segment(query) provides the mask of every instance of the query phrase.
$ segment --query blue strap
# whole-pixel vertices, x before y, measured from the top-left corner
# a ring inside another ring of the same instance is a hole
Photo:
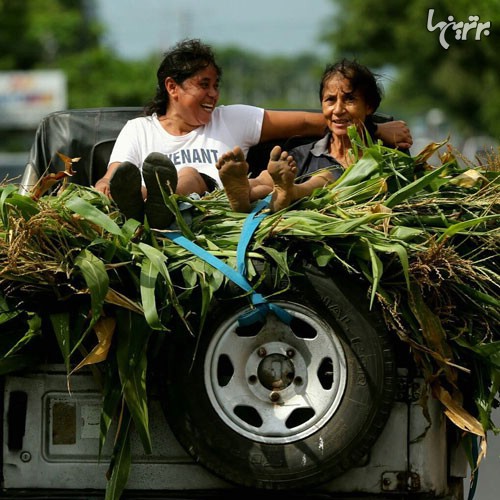
[[[237,269],[242,276],[246,276],[246,262],[245,258],[248,245],[252,238],[255,231],[262,220],[269,213],[262,211],[268,207],[271,199],[271,195],[269,195],[257,203],[245,220],[243,225],[240,239],[237,248]]]
[[[240,325],[245,326],[259,321],[263,322],[268,312],[271,311],[282,321],[287,324],[290,324],[292,317],[288,312],[275,304],[268,303],[266,299],[260,294],[255,292],[244,276],[213,255],[196,244],[178,232],[163,232],[162,235],[189,251],[223,273],[228,278],[245,291],[250,293],[250,298],[256,309],[240,316],[239,320]]]

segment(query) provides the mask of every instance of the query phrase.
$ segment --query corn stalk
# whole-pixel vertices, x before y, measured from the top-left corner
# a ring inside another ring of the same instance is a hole
[[[500,203],[498,171],[480,167],[461,169],[450,148],[439,167],[428,166],[427,158],[440,145],[431,145],[414,158],[376,144],[358,147],[359,159],[332,185],[319,190],[285,210],[265,216],[248,248],[248,279],[258,291],[260,277],[253,264],[277,268],[283,280],[300,270],[302,258],[334,272],[336,265],[364,278],[371,307],[381,309],[387,328],[394,333],[394,341],[408,344],[433,396],[439,400],[447,417],[466,434],[480,436],[484,455],[487,431],[498,431],[491,419],[492,408],[497,404],[500,381],[500,267],[498,263]],[[101,450],[114,419],[119,423],[110,467],[107,499],[119,498],[126,484],[130,465],[130,429],[133,422],[146,452],[152,452],[149,430],[147,373],[156,351],[153,345],[177,322],[182,324],[187,335],[201,335],[213,299],[228,282],[221,272],[159,233],[147,230],[134,220],[126,221],[108,199],[90,188],[68,184],[55,195],[22,196],[14,185],[0,186],[0,325],[0,374],[10,373],[43,361],[47,350],[39,349],[47,335],[53,335],[67,370],[69,387],[72,373],[86,365],[93,367],[101,384],[104,397],[101,420]],[[198,201],[173,195],[166,202],[177,215],[180,232],[234,269],[237,248],[246,214],[231,212],[224,192],[218,191]],[[184,204],[189,203],[190,225],[182,217]],[[48,320],[53,332],[42,327]]]

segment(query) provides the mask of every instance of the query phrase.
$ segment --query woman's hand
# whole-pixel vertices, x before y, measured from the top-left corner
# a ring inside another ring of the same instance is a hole
[[[110,194],[110,185],[109,180],[105,176],[97,181],[94,187],[96,190],[108,196],[109,198]]]
[[[408,149],[412,146],[413,142],[412,136],[409,128],[405,122],[400,120],[381,123],[377,123],[376,137],[382,140],[382,142],[395,148],[402,149]]]

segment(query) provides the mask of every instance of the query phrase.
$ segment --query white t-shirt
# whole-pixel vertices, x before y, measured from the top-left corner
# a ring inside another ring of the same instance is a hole
[[[196,167],[198,171],[211,177],[221,186],[220,180],[215,164],[220,156],[239,145],[246,155],[250,147],[258,143],[260,139],[263,121],[264,109],[252,106],[238,105],[218,106],[212,114],[211,120],[207,125],[201,126],[185,135],[177,136],[169,134],[161,125],[156,115],[136,118],[128,121],[120,132],[110,157],[109,163],[129,161],[141,169],[144,160],[150,152],[158,152],[168,155],[178,169],[184,166]]]

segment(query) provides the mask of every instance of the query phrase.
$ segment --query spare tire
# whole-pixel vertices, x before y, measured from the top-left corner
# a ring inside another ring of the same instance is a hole
[[[303,276],[294,278],[292,287],[273,298],[273,302],[292,316],[290,325],[282,322],[271,312],[264,321],[241,328],[237,320],[251,309],[247,301],[221,301],[209,318],[210,328],[206,328],[200,338],[189,340],[185,334],[174,343],[168,379],[163,400],[168,422],[179,441],[197,462],[225,480],[247,487],[275,489],[303,488],[332,479],[360,462],[371,448],[384,426],[392,404],[395,380],[393,352],[386,332],[377,315],[367,310],[366,285],[356,286],[355,279],[338,273],[330,276],[308,265]]]

